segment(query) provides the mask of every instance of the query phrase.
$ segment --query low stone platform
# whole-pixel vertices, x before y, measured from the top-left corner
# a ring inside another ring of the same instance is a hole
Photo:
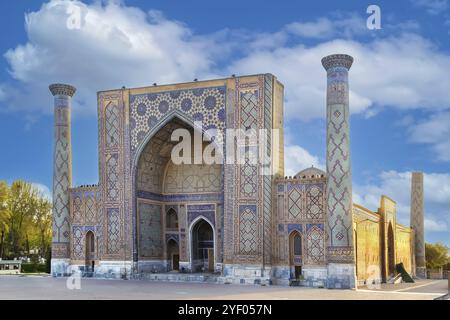
[[[145,280],[156,281],[181,282],[193,282],[200,283],[204,282],[209,283],[222,283],[221,280],[222,276],[210,273],[184,273],[171,272],[167,273],[146,273],[134,274],[133,279]]]
[[[185,273],[169,272],[167,273],[142,273],[133,275],[131,279],[142,280],[156,281],[171,282],[181,282],[204,283],[233,284],[256,285],[271,285],[272,283],[268,280],[256,278],[243,278],[229,277],[217,274],[209,273]]]

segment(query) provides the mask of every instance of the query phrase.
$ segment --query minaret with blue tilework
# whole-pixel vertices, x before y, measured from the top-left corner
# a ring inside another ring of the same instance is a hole
[[[70,229],[69,204],[69,189],[72,185],[72,160],[71,137],[71,100],[76,91],[75,87],[64,84],[53,84],[48,87],[54,97],[54,143],[53,166],[53,203],[52,244],[52,251],[51,272],[53,276],[62,276],[66,274],[69,263],[70,255]]]
[[[345,54],[334,54],[322,58],[322,64],[327,72],[327,175],[327,222],[328,244],[327,249],[328,277],[327,284],[328,288],[356,288],[355,260],[353,238],[352,195],[352,180],[350,150],[350,125],[348,72],[353,62],[353,58]]]

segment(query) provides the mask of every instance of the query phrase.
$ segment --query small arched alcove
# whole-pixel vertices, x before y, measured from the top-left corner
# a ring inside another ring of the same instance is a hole
[[[85,257],[85,261],[86,269],[89,273],[94,271],[95,261],[96,257],[95,256],[96,251],[95,240],[95,236],[93,232],[89,230],[86,234],[85,241],[85,250],[86,248]]]
[[[214,272],[214,233],[213,226],[206,220],[200,217],[193,225],[191,231],[191,239],[192,243],[191,246],[192,250],[191,254],[192,260],[192,272]]]
[[[178,218],[177,213],[174,208],[171,208],[167,211],[166,216],[166,228],[170,230],[177,230],[178,228]]]
[[[303,253],[302,244],[302,238],[300,233],[296,230],[294,230],[289,236],[289,250],[290,254],[289,257],[292,274],[295,279],[299,279],[302,273],[302,251]]]

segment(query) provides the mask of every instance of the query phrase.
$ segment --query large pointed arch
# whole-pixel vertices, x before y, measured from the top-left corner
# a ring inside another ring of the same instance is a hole
[[[182,112],[178,110],[174,109],[166,115],[151,129],[147,133],[144,138],[139,144],[136,149],[133,157],[132,164],[134,175],[140,157],[143,151],[148,143],[155,135],[161,129],[170,122],[175,119],[177,119],[183,122],[190,127],[199,132],[208,136],[206,130],[197,126],[196,122]],[[223,149],[214,141],[212,141],[218,151],[223,155]]]
[[[168,165],[170,162],[170,144],[174,145],[179,142],[169,142],[171,131],[175,127],[185,128],[208,136],[208,133],[190,118],[178,110],[172,110],[171,112],[159,120],[158,124],[148,131],[145,136],[132,154],[132,198],[133,242],[134,246],[133,255],[133,261],[138,262],[141,258],[140,235],[138,211],[139,211],[140,202],[144,199],[153,199],[152,197],[160,198],[156,200],[163,203],[165,198],[164,188]],[[154,172],[158,172],[160,180],[158,183],[156,179],[149,179],[157,185],[159,189],[142,191],[140,180],[142,178],[140,173],[141,159],[144,155],[148,157],[148,151],[153,149],[151,144],[158,140],[167,142],[154,153],[160,152],[164,155],[164,159],[157,168],[153,168]],[[220,184],[216,193],[223,192],[223,178],[224,172],[223,165],[218,174],[220,177]],[[223,156],[223,145],[219,145],[214,141],[207,142],[206,144],[212,143],[218,153]],[[215,247],[214,252],[215,257],[217,251]],[[161,229],[165,229],[164,225]]]

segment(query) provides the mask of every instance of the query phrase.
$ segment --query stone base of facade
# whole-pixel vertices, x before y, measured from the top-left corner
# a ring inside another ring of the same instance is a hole
[[[301,281],[303,286],[312,287],[323,288],[327,286],[328,276],[328,270],[326,266],[304,266],[302,269],[303,280]]]
[[[216,269],[223,266],[222,272],[210,273],[167,272],[168,262],[164,260],[148,260],[135,262],[129,261],[99,261],[95,266],[93,277],[109,279],[141,279],[159,281],[182,282],[203,282],[229,284],[274,285],[289,286],[295,270],[290,266],[267,266],[263,268],[259,265],[252,266],[235,264],[216,264]],[[355,265],[351,264],[340,264],[334,263],[327,266],[302,266],[302,279],[296,280],[296,285],[310,287],[335,289],[356,289]],[[51,264],[52,275],[56,277],[69,276],[75,272],[84,270],[85,264],[70,264],[70,259],[52,259]],[[363,279],[357,284],[365,284]]]
[[[168,271],[168,262],[165,260],[139,260],[137,263],[137,272],[138,274],[143,273],[164,273]]]
[[[234,264],[224,264],[221,282],[228,284],[253,284],[268,285],[272,284],[271,275],[272,266],[267,266],[263,268],[261,265],[254,265],[254,266]]]
[[[327,279],[327,273],[328,271],[326,266],[302,266],[302,278],[296,281],[300,286],[313,287],[321,288],[326,287]],[[285,286],[290,285],[291,281],[294,277],[295,272],[294,267],[288,266],[272,266],[272,283],[276,285],[280,285]]]
[[[289,285],[291,277],[291,270],[290,266],[286,266],[286,265],[282,266],[278,265],[279,266],[273,266],[271,272],[271,274],[272,284],[285,286]]]
[[[51,261],[51,275],[54,277],[60,277],[69,276],[71,273],[69,269],[70,269],[70,259],[60,259],[62,258],[56,259],[52,258]]]
[[[189,262],[181,261],[179,263],[179,269],[181,273],[183,273],[190,272],[191,270],[191,264]]]
[[[171,282],[184,282],[207,283],[224,283],[221,276],[209,273],[181,273],[174,271],[175,272],[163,273],[146,273],[134,274],[133,278],[140,280],[160,281]]]
[[[182,261],[180,261],[179,264],[179,272],[182,273],[188,273],[193,272],[192,269],[192,266],[190,262]],[[214,266],[214,273],[222,273],[223,269],[223,264],[221,263],[215,263]],[[194,273],[198,273],[196,272],[194,272]]]
[[[328,265],[327,288],[332,289],[356,289],[356,269],[354,264],[342,263],[329,263]]]
[[[416,277],[420,279],[426,279],[427,277],[426,268],[424,267],[416,267],[415,274]]]
[[[94,277],[98,278],[121,279],[126,279],[130,278],[132,270],[132,261],[99,261],[99,264],[95,266]]]

